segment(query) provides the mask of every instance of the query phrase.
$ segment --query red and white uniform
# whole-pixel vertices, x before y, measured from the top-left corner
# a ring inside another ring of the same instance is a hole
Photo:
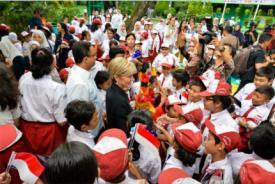
[[[172,74],[170,74],[166,76],[163,75],[165,74],[161,74],[158,78],[157,76],[157,80],[159,81],[162,88],[166,88],[171,89],[173,88],[172,81],[173,77]]]
[[[244,100],[250,100],[252,98],[252,94],[256,88],[255,84],[253,83],[250,83],[246,84],[239,92],[234,95],[236,99],[238,99],[241,103]]]
[[[206,159],[205,164],[203,170],[204,174],[202,180],[201,178],[201,183],[207,183],[211,184],[216,183],[221,183],[232,184],[234,183],[232,169],[230,163],[226,157],[225,159],[218,161],[214,162],[210,162],[212,161],[211,155],[208,155]]]
[[[32,73],[28,72],[22,76],[19,82],[19,89],[21,94],[20,103],[22,110],[21,120],[20,127],[23,133],[26,146],[34,153],[44,155],[50,155],[52,152],[59,144],[64,143],[66,136],[67,128],[59,126],[58,123],[63,123],[67,121],[64,114],[64,110],[66,106],[65,85],[53,81],[50,75],[46,75],[41,78],[37,80],[32,77]],[[44,140],[42,145],[41,140]]]
[[[171,63],[172,61],[174,67],[178,67],[179,66],[179,62],[177,57],[174,55],[170,53],[169,52],[166,56],[162,56],[164,55],[160,53],[161,54],[158,54],[152,64],[152,66],[154,69],[155,67],[157,71],[160,72],[162,71],[162,69],[161,65],[163,61],[167,60],[171,60]]]

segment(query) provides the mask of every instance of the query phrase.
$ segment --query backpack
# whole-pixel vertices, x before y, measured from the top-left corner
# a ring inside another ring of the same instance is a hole
[[[254,46],[251,46],[244,48],[238,51],[236,55],[235,55],[233,59],[235,67],[234,71],[232,72],[237,75],[241,75],[245,73],[247,70],[247,66],[248,60],[252,52],[254,52],[259,48],[252,47]]]

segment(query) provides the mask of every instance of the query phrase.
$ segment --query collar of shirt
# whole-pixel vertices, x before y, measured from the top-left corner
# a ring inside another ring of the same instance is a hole
[[[224,169],[226,165],[230,164],[229,163],[227,158],[224,159],[219,161],[218,161],[210,163],[210,164],[207,170],[209,169],[209,170]]]
[[[229,115],[228,114],[228,113],[227,109],[224,110],[216,113],[212,113],[211,116],[211,121],[215,121],[221,117]]]
[[[80,77],[86,80],[88,80],[91,76],[90,72],[76,65],[75,64],[72,68],[72,70],[76,71],[79,75]]]
[[[83,132],[78,130],[74,128],[74,133],[79,136],[84,138],[93,139],[94,139],[94,135],[91,134],[87,132]]]

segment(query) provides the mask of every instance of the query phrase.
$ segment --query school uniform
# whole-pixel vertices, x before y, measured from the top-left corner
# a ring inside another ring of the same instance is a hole
[[[68,134],[66,140],[68,142],[76,141],[81,142],[85,144],[91,148],[91,149],[93,148],[95,144],[94,139],[96,137],[91,134],[87,132],[83,132],[74,128],[73,126],[70,126],[68,130]]]
[[[172,89],[173,87],[172,83],[173,77],[171,73],[166,76],[163,75],[165,74],[161,74],[158,78],[157,76],[157,79],[159,82],[162,88],[165,88]]]
[[[150,43],[149,39],[145,39],[147,40],[142,41],[142,57],[143,61],[149,63],[147,62],[151,62],[149,57]]]
[[[203,171],[205,170],[204,174],[200,182],[203,184],[214,183],[221,183],[232,184],[234,183],[232,169],[230,164],[227,158],[215,162],[211,162],[212,158],[211,159],[211,155],[208,155],[206,159],[205,166],[204,165]]]
[[[66,106],[65,86],[54,81],[52,79],[50,75],[46,75],[39,79],[33,79],[31,71],[22,76],[19,82],[19,88],[21,95],[20,101],[20,105],[22,109],[20,124],[20,128],[23,133],[25,143],[28,148],[33,153],[44,155],[50,155],[55,148],[64,142],[66,137],[67,130],[66,126],[61,127],[61,126],[57,124],[67,122],[64,114],[64,110]],[[43,141],[41,144],[41,139]]]
[[[238,132],[239,132],[239,126],[236,121],[232,118],[229,112],[226,109],[220,112],[214,113],[212,113],[209,115],[211,116],[207,118],[214,124],[218,126],[226,125],[231,127]],[[204,124],[202,127],[204,130],[203,131],[203,139],[207,138],[208,134],[209,134],[209,130],[206,128],[204,129]]]
[[[186,166],[182,164],[182,162],[173,155],[171,157],[166,160],[164,164],[163,171],[164,171],[171,168],[178,168],[184,171],[190,176],[192,176],[194,174],[195,170],[195,164],[192,166]]]
[[[180,66],[179,65],[179,62],[177,57],[174,55],[170,53],[169,52],[166,56],[162,56],[164,55],[162,54],[161,53],[157,55],[152,64],[153,69],[154,68],[156,68],[157,71],[160,72],[162,71],[162,66],[161,66],[164,61],[166,60],[168,61],[172,61],[170,62],[174,64],[171,66],[176,67]]]
[[[98,97],[100,101],[101,105],[100,104],[102,112],[106,112],[106,91],[102,89],[98,89]]]
[[[96,40],[100,43],[98,44],[102,44],[104,40],[104,34],[102,30],[101,29],[97,29],[95,32],[91,32],[91,35],[92,41],[96,42],[94,41]]]
[[[176,90],[173,86],[173,88],[172,92],[174,96],[180,100],[183,104],[186,104],[187,103],[188,95],[187,91],[186,91],[185,87],[183,87],[178,90]]]
[[[241,103],[244,100],[250,100],[252,98],[252,94],[256,88],[255,84],[253,83],[250,83],[246,84],[243,88],[234,95],[234,97],[240,101]]]
[[[151,152],[148,148],[140,144],[138,148],[140,153],[140,158],[136,161],[133,162],[139,169],[141,173],[141,175],[153,184],[157,183],[157,180],[159,175],[161,171],[161,161],[160,156],[157,156]]]

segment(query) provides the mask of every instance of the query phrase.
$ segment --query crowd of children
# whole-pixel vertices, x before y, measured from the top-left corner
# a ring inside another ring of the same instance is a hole
[[[274,87],[275,27],[269,27],[253,41],[238,36],[239,26],[225,20],[220,25],[216,17],[211,23],[207,18],[196,24],[192,17],[188,22],[169,15],[165,21],[162,17],[154,24],[150,18],[143,18],[135,23],[133,31],[127,33],[125,24],[119,10],[99,14],[96,10],[89,19],[75,17],[70,24],[67,20],[58,24],[58,33],[54,34],[50,23],[39,24],[39,12],[35,11],[35,16],[38,22],[32,22],[31,29],[24,30],[20,35],[21,43],[8,25],[0,24],[0,184],[19,183],[54,184],[81,183],[85,184],[130,183],[173,184],[177,183],[228,184],[238,183],[247,184],[275,184],[275,115],[274,110],[275,94]],[[34,157],[20,157],[20,153],[31,153]],[[242,67],[246,67],[244,73],[240,72]],[[246,58],[239,56],[248,54]]]

